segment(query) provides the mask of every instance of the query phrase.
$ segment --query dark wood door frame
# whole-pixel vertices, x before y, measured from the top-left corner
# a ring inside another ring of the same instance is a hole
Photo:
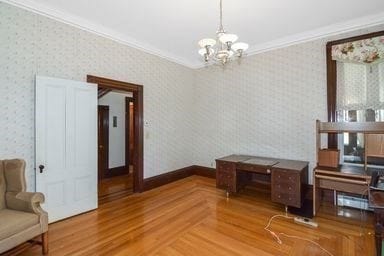
[[[98,159],[98,179],[99,181],[104,178],[105,178],[105,174],[106,172],[109,168],[109,106],[99,105],[98,106]],[[99,155],[103,155],[102,157]]]
[[[130,121],[130,102],[133,102],[134,104],[134,99],[130,97],[126,97],[125,100],[125,165],[128,169],[131,162],[132,162],[130,158],[131,155],[130,144],[131,143],[130,138],[131,133],[130,126],[131,126]]]
[[[101,77],[91,75],[87,75],[87,82],[96,84],[100,87],[105,88],[130,92],[132,92],[133,96],[133,100],[135,108],[134,115],[134,136],[135,146],[133,162],[133,166],[134,170],[133,175],[133,192],[142,192],[143,190],[143,129],[143,86],[131,83],[119,81]]]
[[[332,47],[335,45],[341,44],[358,40],[360,40],[384,35],[384,31],[380,31],[367,34],[351,37],[333,41],[327,42],[326,47],[327,74],[327,104],[328,118],[328,122],[337,122],[336,104],[337,94],[336,96],[337,88],[337,65],[336,61],[332,59]],[[333,134],[328,134],[328,148],[337,148],[338,146],[337,139],[337,135]]]

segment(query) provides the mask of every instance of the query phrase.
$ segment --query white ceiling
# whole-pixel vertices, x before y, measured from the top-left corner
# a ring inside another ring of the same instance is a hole
[[[197,52],[198,48],[197,41],[205,37],[214,37],[218,26],[219,12],[219,0],[87,0],[4,0],[9,3],[38,12],[51,17],[94,32],[181,64],[194,68],[202,66],[203,62]],[[341,32],[384,23],[384,0],[257,0],[223,0],[223,16],[224,28],[229,32],[235,33],[239,36],[239,40],[250,44],[249,54],[260,52]]]

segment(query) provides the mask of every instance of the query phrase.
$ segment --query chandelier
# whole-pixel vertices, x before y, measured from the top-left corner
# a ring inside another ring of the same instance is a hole
[[[243,54],[248,48],[248,44],[241,42],[234,43],[237,41],[238,37],[237,35],[228,33],[224,30],[222,22],[222,0],[220,0],[220,22],[218,30],[216,33],[216,39],[207,38],[201,39],[198,43],[201,48],[198,53],[203,56],[206,63],[212,62],[217,63],[224,65],[234,58],[242,58]]]

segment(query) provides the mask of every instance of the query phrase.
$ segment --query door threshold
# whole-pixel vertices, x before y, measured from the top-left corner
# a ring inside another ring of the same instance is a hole
[[[124,190],[112,193],[98,197],[98,201],[99,205],[102,204],[119,199],[133,194],[133,189],[126,189],[128,190]]]

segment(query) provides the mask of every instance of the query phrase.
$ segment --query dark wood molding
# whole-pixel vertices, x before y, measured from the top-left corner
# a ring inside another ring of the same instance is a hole
[[[98,99],[99,99],[107,94],[113,90],[106,88],[99,87],[101,88],[98,88]]]
[[[380,31],[367,34],[351,37],[333,41],[327,42],[326,47],[326,53],[327,75],[327,104],[328,118],[328,122],[337,122],[336,103],[337,94],[336,96],[337,88],[337,65],[335,60],[332,60],[332,46],[349,42],[380,36],[384,35],[384,31]],[[333,134],[328,134],[328,148],[338,148],[337,141],[337,135]]]
[[[119,166],[117,167],[109,168],[107,173],[103,176],[106,178],[108,178],[118,176],[119,176],[130,173],[129,172],[129,166]]]
[[[107,170],[109,169],[109,106],[99,105],[98,106],[98,180],[100,180],[106,177]]]
[[[193,166],[189,166],[174,171],[168,172],[163,174],[148,178],[144,179],[144,189],[145,191],[150,190],[154,188],[159,187],[178,180],[191,176],[192,170],[193,170]]]
[[[129,167],[131,161],[130,156],[131,156],[130,143],[130,137],[131,133],[130,128],[130,102],[134,102],[134,99],[130,97],[126,97],[125,100],[125,165]]]
[[[214,168],[200,166],[196,165],[192,165],[192,166],[185,167],[180,169],[152,177],[144,179],[144,191],[150,190],[167,184],[178,180],[186,178],[193,175],[197,175],[206,177],[211,178],[216,178],[216,169]]]
[[[90,75],[87,75],[87,82],[92,83],[94,83],[103,88],[115,89],[120,90],[133,92],[138,91],[144,86],[135,84],[132,83],[124,82],[107,78]]]
[[[91,75],[87,75],[87,82],[94,83],[98,85],[98,87],[109,89],[121,90],[133,93],[134,105],[135,105],[134,118],[134,138],[135,144],[133,164],[133,192],[139,192],[143,191],[143,139],[144,141],[143,132],[143,112],[143,86],[131,83],[119,81],[101,77]]]
[[[190,175],[195,175],[202,176],[210,178],[216,179],[216,169],[214,168],[201,166],[197,165],[193,165],[192,168],[192,174]]]

